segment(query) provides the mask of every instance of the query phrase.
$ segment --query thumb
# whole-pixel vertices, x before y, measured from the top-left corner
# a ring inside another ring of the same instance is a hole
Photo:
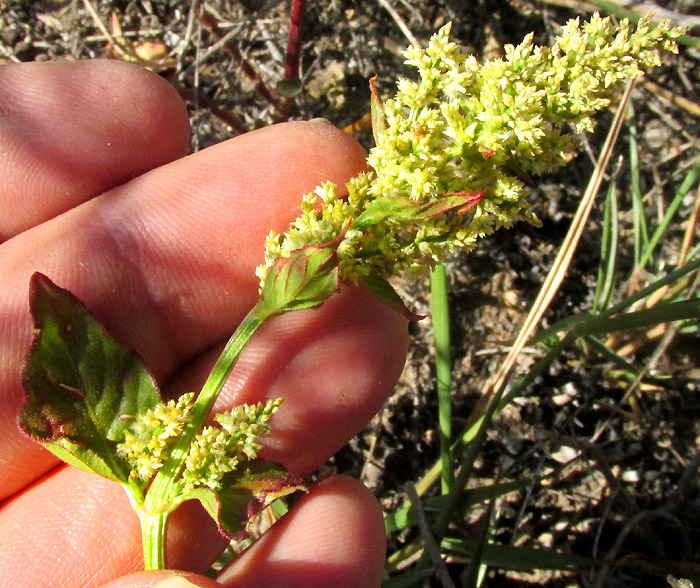
[[[167,570],[140,572],[128,575],[103,585],[101,588],[215,588],[221,588],[221,584],[213,580],[197,574]]]

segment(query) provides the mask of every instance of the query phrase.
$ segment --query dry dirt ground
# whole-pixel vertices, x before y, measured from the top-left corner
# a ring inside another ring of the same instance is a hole
[[[667,586],[665,575],[700,578],[700,495],[698,488],[700,425],[700,341],[696,324],[678,333],[631,402],[622,400],[631,379],[586,345],[571,350],[499,416],[478,459],[471,486],[491,484],[499,472],[503,480],[533,478],[528,490],[505,495],[496,505],[492,539],[503,544],[549,547],[566,552],[617,559],[618,565],[577,573],[520,573],[493,571],[488,586]],[[368,78],[378,73],[378,91],[389,96],[396,75],[409,75],[399,52],[408,42],[396,21],[380,0],[330,0],[309,2],[302,27],[301,84],[284,82],[284,62],[290,18],[290,1],[216,0],[201,3],[211,22],[218,23],[219,37],[193,15],[189,1],[49,0],[6,2],[0,15],[0,58],[4,61],[128,58],[131,51],[177,86],[191,109],[193,151],[280,119],[271,100],[265,100],[220,38],[225,36],[256,71],[265,87],[277,97],[294,95],[290,118],[326,117],[340,127],[350,127],[369,148],[371,139],[366,125],[358,124],[369,112]],[[489,375],[496,370],[537,292],[559,246],[590,175],[613,114],[602,113],[598,132],[583,137],[584,149],[564,171],[537,180],[535,191],[542,228],[522,226],[499,235],[469,256],[456,256],[448,265],[452,327],[455,432],[462,429]],[[439,456],[430,319],[412,325],[413,343],[405,372],[393,396],[367,429],[333,459],[334,467],[364,479],[389,511],[404,501],[404,484],[417,481]],[[620,191],[621,237],[620,283],[614,299],[625,296],[631,267],[631,217],[629,199],[628,134],[634,130],[642,161],[641,188],[651,216],[660,215],[698,155],[698,116],[640,85],[633,96],[633,113],[617,147],[615,181]],[[453,37],[480,57],[497,55],[504,43],[517,43],[531,30],[545,44],[568,18],[589,14],[586,3],[515,0],[393,0],[399,18],[422,44],[443,24],[453,20]],[[597,207],[562,288],[545,319],[544,327],[572,314],[590,310],[600,253],[601,205]],[[687,48],[648,77],[653,82],[696,103],[700,103],[700,50]],[[684,225],[681,219],[664,240],[659,266],[674,266]],[[618,344],[632,343],[627,359],[640,370],[657,342],[631,336]],[[474,508],[453,523],[452,535],[473,539],[484,509]],[[428,313],[428,282],[402,286],[415,312]],[[692,21],[700,12],[698,2],[666,2],[662,7]],[[541,347],[527,348],[515,371],[522,375],[544,352]],[[390,536],[392,552],[416,538],[413,530]],[[464,572],[464,563],[454,554],[449,565],[456,583]],[[104,31],[115,37],[113,14],[123,33],[121,48],[114,48]],[[687,219],[692,201],[684,200],[677,218]]]

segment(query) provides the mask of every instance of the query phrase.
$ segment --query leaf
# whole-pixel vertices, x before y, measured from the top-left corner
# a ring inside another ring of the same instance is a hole
[[[81,469],[121,482],[127,482],[130,469],[126,461],[116,453],[116,444],[122,440],[129,421],[122,416],[143,413],[159,401],[157,385],[135,353],[116,342],[73,294],[57,286],[41,273],[34,273],[30,283],[30,310],[37,330],[23,370],[23,384],[27,398],[21,408],[18,422],[22,431],[41,443],[61,459]]]
[[[452,192],[454,193],[443,194],[423,202],[413,201],[407,198],[386,196],[376,198],[352,223],[352,228],[358,230],[364,230],[373,225],[381,223],[390,218],[400,221],[405,221],[423,224],[427,219],[450,212],[464,214],[479,203],[484,193]]]
[[[370,275],[360,279],[360,284],[372,293],[391,308],[399,312],[408,320],[412,322],[416,322],[425,318],[425,315],[419,315],[411,311],[406,305],[403,300],[388,281],[379,275]]]
[[[248,535],[246,528],[247,524],[261,510],[279,498],[299,490],[306,491],[306,487],[296,478],[291,476],[283,467],[273,463],[255,459],[227,475],[221,480],[221,488],[217,491],[207,488],[197,488],[185,496],[183,500],[198,499],[210,515],[217,523],[222,534],[232,539],[245,539]]]
[[[293,98],[297,96],[302,92],[302,88],[301,81],[297,79],[284,79],[277,82],[275,89],[277,93],[281,96],[285,98]]]
[[[260,304],[262,309],[271,315],[301,309],[318,307],[339,288],[339,278],[336,254],[337,245],[329,244],[322,246],[309,246],[293,251],[289,257],[281,257],[275,260],[269,269],[260,296]]]
[[[374,83],[377,78],[376,74],[369,81],[371,100],[371,123],[374,140],[376,145],[380,144],[382,138],[386,131],[386,124],[385,120],[384,109]]]

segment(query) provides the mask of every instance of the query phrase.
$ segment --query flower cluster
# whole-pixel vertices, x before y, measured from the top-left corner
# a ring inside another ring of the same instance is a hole
[[[254,405],[241,405],[226,413],[217,414],[214,419],[221,427],[207,426],[194,438],[185,462],[185,471],[183,475],[186,487],[204,486],[217,491],[224,475],[236,469],[241,462],[254,460],[261,447],[260,440],[269,430],[268,420],[278,409],[283,400],[278,399]]]
[[[163,465],[170,455],[170,450],[191,418],[191,412],[194,401],[194,393],[185,393],[176,400],[171,400],[166,403],[159,403],[144,413],[136,416],[125,434],[125,438],[117,447],[118,454],[126,458],[132,468],[132,475],[144,481],[150,480],[153,476]]]
[[[234,470],[241,462],[255,459],[261,446],[259,441],[269,430],[268,421],[281,405],[281,398],[254,405],[240,405],[228,412],[215,415],[214,419],[221,427],[208,426],[195,436],[185,461],[184,482],[186,487],[206,486],[216,491],[222,477],[227,473]],[[176,400],[160,403],[143,414],[136,416],[125,434],[124,440],[116,446],[118,454],[126,458],[132,468],[132,476],[148,482],[155,475],[169,457],[173,446],[191,420],[195,393],[186,393]]]
[[[382,105],[374,95],[373,124],[376,145],[367,156],[372,171],[358,175],[347,184],[347,196],[340,196],[338,186],[328,182],[303,198],[301,214],[285,234],[272,234],[267,238],[265,263],[257,269],[262,285],[275,260],[305,246],[335,246],[340,278],[359,282],[368,277],[386,278],[406,272],[418,272],[443,260],[446,254],[457,247],[471,249],[479,238],[519,221],[538,222],[528,201],[528,189],[519,178],[526,174],[539,174],[564,164],[577,143],[576,136],[565,131],[567,123],[579,131],[593,128],[592,114],[608,106],[626,80],[642,75],[641,68],[659,64],[658,50],[677,51],[673,40],[684,31],[663,22],[653,27],[647,15],[634,29],[626,19],[619,26],[597,15],[582,25],[576,20],[569,21],[552,47],[534,46],[530,34],[519,46],[506,46],[504,57],[480,63],[449,40],[450,24],[442,28],[430,41],[428,48],[411,47],[405,51],[406,62],[418,69],[420,81],[399,80],[396,96]]]

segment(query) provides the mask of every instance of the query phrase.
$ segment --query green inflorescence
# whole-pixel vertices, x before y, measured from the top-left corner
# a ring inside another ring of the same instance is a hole
[[[224,475],[234,470],[241,462],[255,459],[261,447],[260,439],[269,432],[269,419],[278,409],[282,401],[277,399],[253,405],[240,405],[225,413],[218,414],[213,418],[220,426],[208,426],[195,436],[186,458],[183,479],[185,489],[192,489],[198,486],[205,486],[217,491]],[[148,482],[155,475],[170,456],[172,447],[181,435],[185,427],[190,421],[195,398],[194,393],[185,393],[177,399],[158,404],[144,413],[135,417],[123,441],[117,447],[118,453],[127,459],[132,468],[132,476]]]
[[[213,418],[221,427],[207,426],[195,437],[185,462],[184,480],[187,488],[206,486],[213,490],[217,490],[224,475],[235,470],[241,462],[253,460],[261,448],[260,439],[270,431],[268,421],[281,405],[281,398],[251,405],[240,405],[227,412],[218,414]]]
[[[262,285],[274,261],[304,247],[337,243],[339,277],[357,282],[371,276],[386,278],[406,272],[421,272],[439,262],[455,248],[473,249],[478,239],[521,220],[539,223],[528,200],[529,191],[517,175],[542,173],[563,165],[579,142],[575,134],[565,131],[568,124],[578,131],[593,128],[593,114],[609,105],[626,81],[642,74],[641,68],[660,64],[658,50],[678,51],[674,41],[684,30],[670,27],[667,21],[653,26],[648,15],[634,27],[626,20],[618,25],[597,15],[581,25],[578,19],[568,22],[552,47],[534,46],[530,35],[518,46],[506,46],[504,57],[480,63],[449,40],[450,24],[433,36],[426,50],[415,46],[405,50],[406,63],[418,69],[419,81],[400,79],[395,97],[374,108],[376,146],[368,154],[370,169],[347,182],[345,196],[334,183],[325,183],[303,198],[300,215],[285,234],[271,233],[266,242],[266,262],[257,269]]]
[[[117,447],[117,453],[126,458],[132,468],[132,475],[144,481],[150,480],[170,456],[170,450],[182,433],[185,427],[191,420],[191,410],[194,403],[194,393],[185,393],[176,400],[171,400],[166,403],[160,403],[145,412],[134,417],[129,429],[125,433],[125,438]]]

